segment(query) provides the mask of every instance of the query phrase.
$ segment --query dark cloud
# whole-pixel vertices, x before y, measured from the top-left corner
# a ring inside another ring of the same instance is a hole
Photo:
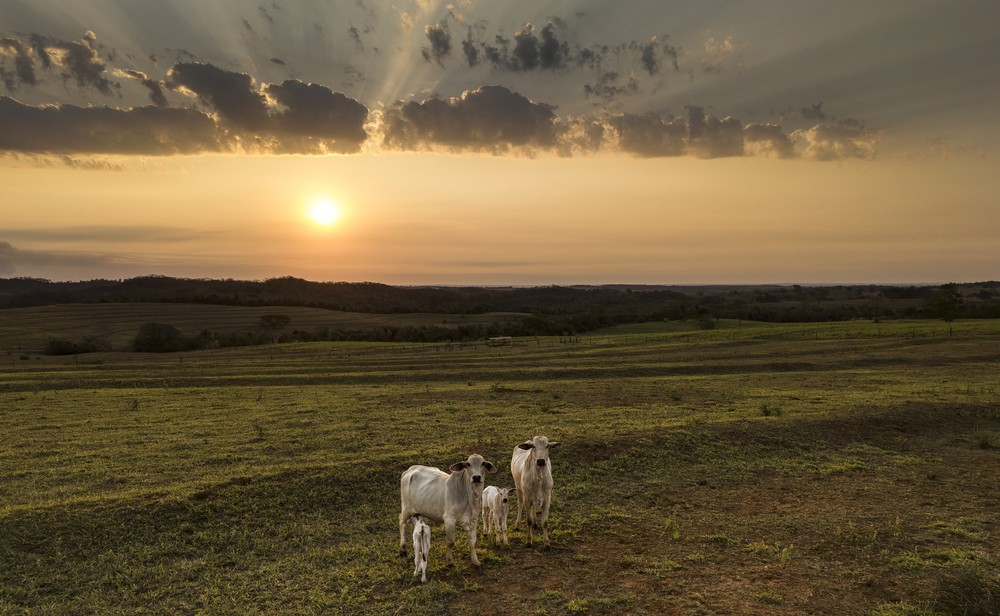
[[[606,117],[605,122],[615,137],[612,145],[605,147],[642,157],[658,157],[691,155],[703,158],[714,158],[752,155],[775,156],[779,158],[793,158],[796,154],[791,140],[778,125],[750,124],[744,127],[738,119],[731,117],[721,119],[705,113],[702,108],[689,105],[687,117],[662,116],[655,114],[617,114]]]
[[[800,111],[802,117],[808,120],[821,122],[829,119],[826,113],[822,111],[823,102],[822,102],[806,107],[802,107]]]
[[[174,66],[168,73],[168,85],[174,89],[182,88],[194,93],[202,103],[212,107],[219,115],[223,125],[232,139],[238,140],[243,148],[262,151],[299,152],[317,153],[326,152],[356,152],[367,137],[363,127],[368,114],[367,108],[355,100],[317,84],[306,84],[294,79],[258,87],[248,74],[229,71],[208,64],[182,63]],[[282,109],[270,109],[265,93]]]
[[[0,97],[0,151],[46,154],[116,154],[161,155],[227,150],[227,145],[210,117],[196,110],[164,108],[151,106],[133,108],[127,110],[105,107],[81,107],[70,105],[29,106],[7,97]]]
[[[564,42],[560,42],[556,36],[554,24],[548,23],[541,31],[541,38],[535,35],[532,23],[527,23],[521,30],[514,34],[514,47],[510,56],[504,60],[503,64],[510,70],[527,71],[538,69],[556,69],[563,68],[570,54],[568,45]]]
[[[702,158],[713,158],[733,156],[740,156],[744,155],[742,123],[738,119],[731,117],[720,119],[711,115],[706,115],[701,107],[693,106],[688,106],[688,152]]]
[[[30,46],[16,39],[10,38],[0,38],[0,55],[14,55],[14,72],[9,79],[4,77],[5,85],[8,90],[13,90],[18,83],[29,85],[36,85],[37,81],[34,69]]]
[[[638,79],[633,75],[622,85],[618,84],[620,76],[617,72],[610,71],[601,75],[594,84],[585,84],[583,89],[584,93],[587,98],[596,97],[606,101],[610,101],[620,96],[633,94],[637,92],[639,87]]]
[[[283,66],[287,64],[281,59],[276,57],[272,57],[271,59],[270,57],[270,62],[276,65]]]
[[[655,42],[651,42],[640,46],[640,59],[641,63],[650,76],[659,71],[659,61],[656,56],[656,51]]]
[[[619,114],[608,117],[607,123],[618,135],[618,149],[624,152],[644,157],[680,156],[686,153],[686,139],[688,131],[686,124],[682,119],[670,117],[665,118],[655,114]]]
[[[554,69],[564,67],[566,59],[569,55],[569,48],[567,43],[559,41],[555,34],[555,25],[550,22],[541,30],[541,41],[539,51],[540,67]]]
[[[472,37],[472,28],[470,27],[466,38],[462,42],[462,46],[463,54],[469,67],[474,67],[479,64],[480,60],[479,56],[479,52]]]
[[[514,33],[514,48],[512,52],[512,57],[509,63],[510,68],[514,70],[522,70],[526,71],[535,69],[540,63],[540,47],[538,38],[534,35],[532,24],[528,23],[518,32]]]
[[[443,59],[449,55],[451,50],[451,37],[448,27],[447,22],[443,21],[437,24],[425,26],[424,32],[431,46],[422,50],[422,55],[426,61],[434,61],[443,66]]]
[[[368,115],[368,109],[356,100],[317,84],[308,84],[292,79],[279,84],[272,84],[265,87],[267,94],[286,109],[273,114],[277,133],[302,137],[308,137],[333,141],[323,144],[333,151],[348,152],[357,151],[368,136],[363,128]]]
[[[465,91],[461,97],[446,100],[434,98],[420,102],[398,102],[384,112],[384,145],[394,149],[417,150],[440,146],[453,149],[503,153],[513,149],[530,150],[534,148],[546,149],[555,146],[556,127],[553,107],[532,101],[501,86],[485,86],[473,91]]]
[[[30,35],[30,41],[35,53],[42,63],[43,68],[50,69],[57,66],[64,70],[61,75],[65,80],[73,80],[81,88],[92,87],[103,94],[110,95],[116,84],[105,78],[106,63],[96,47],[96,36],[89,30],[80,41],[63,41],[36,34]]]
[[[167,100],[163,90],[163,83],[159,81],[151,79],[143,72],[131,69],[125,69],[120,73],[130,78],[138,80],[145,87],[149,90],[149,95],[152,102],[159,107],[163,107],[167,106]]]
[[[173,89],[185,89],[195,94],[201,102],[214,108],[225,122],[239,128],[252,131],[267,129],[269,122],[268,111],[264,96],[255,87],[253,78],[245,73],[238,73],[219,68],[211,64],[197,63],[177,63],[168,72],[167,86]]]
[[[358,28],[352,25],[348,29],[347,31],[352,40],[354,41],[356,46],[359,50],[363,48],[363,44],[361,38],[361,33]]]

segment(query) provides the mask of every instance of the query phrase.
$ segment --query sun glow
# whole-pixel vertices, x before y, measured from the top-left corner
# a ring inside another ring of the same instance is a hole
[[[313,223],[319,226],[326,227],[333,225],[341,218],[341,209],[338,204],[328,199],[320,199],[313,202],[309,211],[309,216]]]

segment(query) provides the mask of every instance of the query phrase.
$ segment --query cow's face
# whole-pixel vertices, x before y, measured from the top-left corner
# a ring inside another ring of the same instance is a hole
[[[495,472],[496,468],[493,464],[485,460],[480,454],[473,454],[466,461],[453,464],[449,469],[453,472],[465,470],[467,476],[473,484],[479,485],[483,485],[483,481],[487,472]]]
[[[499,496],[502,503],[508,503],[509,488],[499,488]]]
[[[558,441],[549,441],[547,437],[543,436],[535,436],[531,442],[525,443],[518,445],[519,448],[527,450],[533,450],[536,466],[540,469],[547,467],[549,464],[549,454],[550,450],[560,445]]]

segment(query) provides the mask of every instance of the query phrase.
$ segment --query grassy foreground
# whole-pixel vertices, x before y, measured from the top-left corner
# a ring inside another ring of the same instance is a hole
[[[281,345],[172,355],[106,354],[6,363],[0,374],[0,613],[413,614],[664,614],[990,614],[1000,610],[1000,321],[763,325],[733,322],[711,331],[664,325],[601,332],[584,338],[523,340],[510,348],[348,344]],[[413,462],[444,467],[477,451],[501,468],[488,482],[510,486],[509,461],[513,446],[537,433],[564,443],[554,454],[553,549],[527,548],[519,530],[508,549],[480,542],[481,569],[472,568],[462,539],[455,568],[443,568],[444,530],[435,528],[427,585],[412,580],[412,564],[397,557],[398,475]]]

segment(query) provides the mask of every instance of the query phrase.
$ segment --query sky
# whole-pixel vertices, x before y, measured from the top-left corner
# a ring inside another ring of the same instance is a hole
[[[844,0],[835,3],[794,0],[553,0],[156,0],[0,0],[0,276],[84,280],[152,275],[256,280],[287,276],[319,281],[369,281],[400,285],[699,284],[929,284],[1000,280],[1000,37],[1000,4],[994,1]]]

